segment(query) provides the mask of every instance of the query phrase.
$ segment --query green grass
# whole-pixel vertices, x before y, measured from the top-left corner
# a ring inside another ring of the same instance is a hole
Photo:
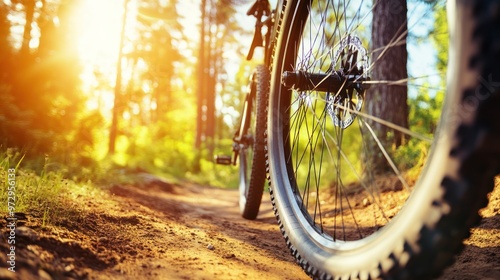
[[[42,170],[38,172],[22,167],[24,156],[23,154],[13,149],[8,149],[0,151],[0,177],[2,181],[0,192],[0,200],[2,205],[0,208],[0,213],[3,217],[9,215],[8,203],[9,199],[9,195],[15,197],[15,203],[14,212],[29,214],[35,217],[42,219],[42,226],[52,225],[63,219],[69,218],[79,212],[75,207],[72,207],[72,199],[75,193],[82,189],[82,185],[78,184],[71,180],[65,179],[63,173],[59,171],[48,171],[49,160],[46,156]],[[9,181],[15,181],[15,187],[9,194]],[[15,169],[15,177],[9,176]]]

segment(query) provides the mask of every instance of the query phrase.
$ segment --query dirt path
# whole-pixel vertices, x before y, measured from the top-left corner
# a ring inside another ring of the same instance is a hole
[[[218,279],[309,279],[295,263],[285,246],[266,195],[257,221],[247,221],[239,217],[237,201],[237,191],[219,189],[189,184],[175,185],[145,176],[145,183],[139,186],[113,186],[108,193],[95,197],[81,197],[76,206],[82,210],[56,227],[40,228],[40,219],[21,215],[17,230],[16,273],[11,273],[5,268],[0,269],[0,279]],[[486,217],[481,226],[474,230],[474,234],[466,243],[466,249],[455,265],[447,270],[441,279],[500,279],[500,192],[497,187],[489,208],[482,213]],[[0,251],[7,252],[6,241],[1,240]],[[4,268],[6,261],[6,254],[0,254],[0,260]],[[2,229],[6,226],[2,219]]]

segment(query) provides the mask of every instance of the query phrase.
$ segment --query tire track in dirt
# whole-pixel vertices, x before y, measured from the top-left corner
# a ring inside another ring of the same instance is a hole
[[[241,279],[309,279],[295,263],[288,250],[280,233],[266,193],[258,219],[254,221],[244,220],[239,214],[238,191],[221,189],[188,183],[172,184],[158,178],[142,174],[142,184],[116,185],[98,195],[80,196],[77,201],[69,202],[68,207],[74,208],[73,214],[52,227],[42,227],[42,216],[30,213],[21,215],[18,224],[17,272],[13,274],[4,269],[0,269],[0,279],[143,279]],[[497,187],[491,197],[489,207],[482,212],[484,218],[482,224],[473,229],[473,236],[465,242],[465,250],[457,259],[457,263],[445,271],[440,280],[461,279],[500,279],[500,191]],[[5,229],[0,245],[0,252],[8,252],[6,238],[8,233]],[[4,267],[7,260],[5,254],[0,254],[0,260]],[[6,229],[6,221],[1,219],[0,226]]]
[[[148,216],[158,217],[160,223],[168,224],[168,234],[164,236],[157,236],[158,247],[166,253],[151,261],[154,268],[150,273],[160,278],[179,279],[239,279],[243,278],[252,279],[309,279],[294,262],[285,246],[269,205],[264,205],[259,218],[254,221],[248,221],[241,218],[238,211],[238,193],[233,190],[228,190],[185,184],[181,186],[171,186],[168,191],[161,191],[158,186],[150,183],[141,187],[133,186],[115,186],[109,191],[125,202],[132,200],[136,205],[134,210]],[[126,271],[127,276],[140,276],[142,272],[135,273],[131,271]],[[131,264],[127,263],[122,266],[117,266],[123,268]],[[162,265],[154,267],[158,263],[164,263]]]

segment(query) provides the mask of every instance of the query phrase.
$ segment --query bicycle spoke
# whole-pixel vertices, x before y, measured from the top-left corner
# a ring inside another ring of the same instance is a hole
[[[364,111],[365,98],[373,93],[370,88],[378,86],[393,87],[405,87],[417,96],[426,91],[443,91],[442,85],[427,84],[427,80],[441,78],[440,73],[420,73],[397,79],[361,79],[370,75],[380,62],[390,56],[392,50],[408,44],[407,20],[384,46],[367,51],[363,50],[365,43],[355,34],[368,35],[363,29],[369,26],[374,11],[378,4],[367,6],[363,1],[344,0],[336,2],[328,1],[316,2],[308,9],[313,16],[309,17],[294,52],[296,59],[291,67],[295,73],[319,73],[314,83],[307,87],[294,85],[289,87],[290,101],[286,114],[288,133],[283,137],[290,146],[285,158],[293,170],[293,187],[301,208],[309,214],[312,223],[318,231],[335,240],[348,240],[352,238],[362,238],[388,222],[394,214],[389,202],[382,194],[388,190],[389,186],[380,185],[380,174],[371,171],[375,166],[371,154],[380,154],[380,159],[389,167],[390,175],[408,194],[413,186],[405,177],[405,169],[401,170],[393,155],[393,147],[386,147],[377,131],[383,129],[399,133],[408,140],[428,145],[432,142],[432,138],[415,130]],[[339,75],[336,71],[342,71],[346,76],[353,72],[357,75],[354,79],[341,81],[332,92],[328,92],[328,86],[321,86],[334,75]],[[359,211],[373,211],[372,230],[367,230],[357,216]],[[412,166],[416,164],[402,158],[403,166]],[[356,83],[365,88],[353,87]],[[417,24],[412,21],[411,27]]]

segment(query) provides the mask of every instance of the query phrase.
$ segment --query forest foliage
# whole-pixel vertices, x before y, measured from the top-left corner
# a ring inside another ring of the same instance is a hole
[[[233,16],[236,12],[233,1],[209,1],[204,8],[207,12],[206,57],[211,62],[202,70],[208,77],[203,87],[205,96],[211,91],[211,100],[204,99],[203,112],[211,110],[211,117],[205,113],[203,120],[209,120],[204,126],[203,140],[212,142],[211,151],[205,145],[195,149],[197,111],[199,67],[197,58],[199,37],[184,30],[185,15],[179,14],[178,1],[155,1],[149,0],[117,1],[118,19],[126,12],[119,82],[116,74],[117,68],[105,68],[99,63],[91,65],[82,58],[82,49],[95,50],[109,41],[90,41],[88,46],[82,45],[81,31],[93,24],[82,9],[89,5],[88,0],[28,0],[26,1],[0,1],[0,85],[0,144],[3,151],[13,148],[25,155],[23,165],[39,171],[44,168],[46,156],[52,160],[49,167],[73,178],[99,180],[100,176],[105,177],[108,169],[121,168],[166,174],[179,178],[190,177],[221,185],[228,182],[219,182],[218,178],[225,178],[235,170],[220,168],[220,176],[210,160],[218,145],[226,152],[230,151],[231,143],[221,139],[230,139],[233,126],[226,115],[238,116],[241,82],[246,83],[246,78],[228,76],[224,64],[229,58],[224,52],[229,48],[234,55],[243,57],[241,47],[232,33],[238,32],[245,37],[245,31],[238,27]],[[115,151],[109,154],[109,140],[113,106],[117,111]],[[96,0],[91,9],[110,11]],[[190,18],[191,26],[200,29],[200,19]],[[238,76],[249,76],[249,67],[243,67]],[[115,58],[116,63],[120,45],[116,45]]]
[[[236,19],[252,1],[200,1],[192,15],[180,12],[180,1],[131,0],[117,1],[118,19],[127,11],[122,48],[120,83],[117,78],[118,44],[112,56],[116,56],[114,68],[103,68],[101,64],[90,64],[82,58],[82,50],[98,49],[109,42],[94,41],[82,46],[81,30],[93,24],[80,10],[90,2],[94,3],[92,9],[110,12],[101,1],[81,0],[5,0],[0,2],[0,106],[0,143],[2,151],[12,149],[25,155],[23,165],[39,173],[47,169],[60,172],[64,177],[82,181],[109,179],[109,170],[120,169],[146,171],[178,178],[186,178],[220,186],[236,186],[237,172],[234,167],[217,166],[212,163],[213,154],[231,152],[231,138],[238,120],[242,97],[252,69],[259,61],[243,61],[248,48],[242,38],[250,38],[252,26],[244,26]],[[412,98],[408,102],[419,102],[419,98],[434,99],[435,107],[418,109],[409,113],[418,116],[417,121],[409,124],[430,135],[436,127],[436,117],[429,117],[437,113],[443,93],[429,93]],[[444,6],[442,14],[437,14],[438,19],[431,33],[438,53],[445,53],[447,40],[435,35],[443,33]],[[116,146],[113,153],[109,153],[110,128],[112,124],[112,110],[116,110]],[[444,74],[446,57],[439,56],[438,69]],[[186,29],[185,21],[197,22],[195,31]]]

